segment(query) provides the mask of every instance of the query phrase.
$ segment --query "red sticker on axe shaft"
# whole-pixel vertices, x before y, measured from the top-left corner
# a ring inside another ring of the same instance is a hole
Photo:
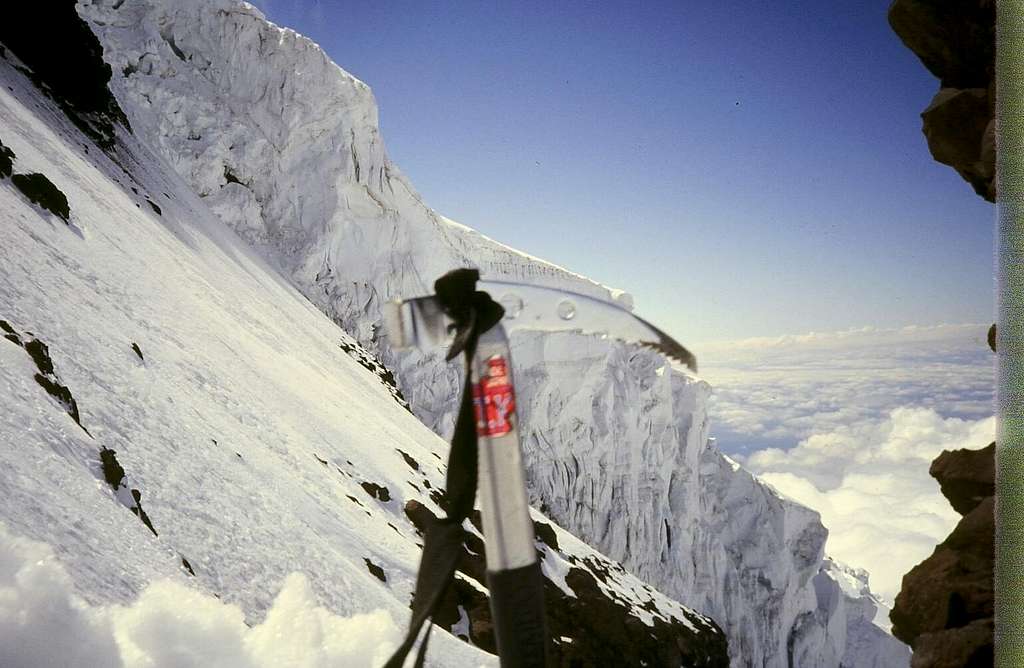
[[[478,435],[492,437],[508,434],[512,429],[510,418],[515,409],[514,389],[509,375],[507,361],[500,355],[494,355],[487,359],[484,375],[472,388],[475,414]]]

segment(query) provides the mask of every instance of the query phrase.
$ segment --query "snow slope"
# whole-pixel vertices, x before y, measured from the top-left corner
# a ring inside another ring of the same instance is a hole
[[[631,304],[629,297],[497,243],[430,210],[386,154],[377,123],[376,105],[368,87],[336,66],[315,44],[291,31],[270,25],[255,8],[235,0],[141,0],[130,3],[83,2],[80,9],[99,37],[115,73],[111,86],[139,135],[163,155],[223,221],[283,272],[303,294],[393,368],[415,414],[442,436],[450,431],[461,378],[457,368],[417,354],[395,354],[380,333],[380,306],[386,299],[427,293],[434,278],[455,266],[477,266],[485,276],[540,283]],[[821,550],[826,533],[815,513],[779,496],[708,447],[707,400],[710,389],[699,377],[667,367],[659,356],[572,334],[515,336],[513,344],[534,501],[575,533],[619,560],[650,583],[712,616],[727,630],[734,665],[785,666],[802,646],[811,666],[835,666],[846,650],[844,605],[821,608],[813,579],[826,567]],[[876,651],[898,657],[890,666],[907,665],[907,650],[881,636]]]
[[[71,209],[67,223],[31,202],[7,179],[0,179],[0,402],[0,644],[0,665],[105,665],[117,655],[129,666],[167,665],[175,651],[192,657],[174,665],[252,665],[253,651],[263,658],[256,665],[337,665],[337,660],[375,662],[397,641],[413,587],[422,539],[402,508],[412,499],[440,515],[431,490],[442,488],[446,444],[411,414],[378,375],[367,369],[359,345],[217,219],[204,202],[164,161],[122,130],[115,151],[105,154],[15,67],[12,53],[0,58],[0,142],[12,151],[14,173],[41,173],[65,195]],[[553,576],[599,579],[602,595],[640,624],[687,628],[693,637],[715,637],[711,622],[661,595],[556,526],[550,529],[561,549],[538,545]],[[431,642],[435,665],[494,665],[494,658],[444,632]],[[329,640],[341,628],[358,629],[372,640],[367,647]],[[68,643],[41,641],[55,634],[84,640],[74,655]],[[296,616],[310,624],[298,629],[280,617]],[[234,643],[219,657],[216,638]],[[267,655],[267,642],[276,643],[281,654]]]

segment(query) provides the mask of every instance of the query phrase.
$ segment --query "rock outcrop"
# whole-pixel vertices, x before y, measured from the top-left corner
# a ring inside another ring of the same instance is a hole
[[[922,114],[923,129],[931,152],[936,161],[952,166],[983,198],[995,202],[995,91],[994,68],[995,40],[995,0],[895,0],[889,9],[888,18],[891,27],[906,45],[940,81],[940,89]]]
[[[115,136],[114,125],[127,126],[127,119],[108,88],[112,72],[110,66],[102,59],[103,49],[86,23],[75,12],[75,0],[61,0],[51,3],[18,2],[5,5],[4,20],[0,22],[0,57],[5,49],[10,49],[23,64],[23,71],[49,96],[57,103],[75,125],[105,149],[112,148]],[[74,49],[74,56],[70,58],[68,48]]]
[[[963,517],[952,533],[931,556],[904,576],[903,585],[891,614],[894,635],[914,647],[913,668],[956,668],[992,665],[994,593],[993,589],[995,480],[994,475],[995,443],[981,450],[946,451],[935,460],[929,472],[939,481],[943,494]]]
[[[945,451],[932,462],[929,472],[939,482],[941,491],[956,511],[962,515],[967,515],[986,499],[995,495],[995,477],[994,464],[995,442],[980,450],[969,450]]]
[[[948,538],[924,561],[905,575],[891,615],[893,634],[914,648],[912,668],[977,668],[992,666],[994,625],[995,445],[979,450],[944,451],[931,465],[929,473],[938,480],[942,493],[963,518]],[[940,90],[922,116],[930,150],[937,161],[954,167],[984,200],[996,201],[995,156],[995,0],[895,0],[889,9],[889,25],[940,81]],[[987,344],[996,352],[996,325],[992,325],[987,335]]]

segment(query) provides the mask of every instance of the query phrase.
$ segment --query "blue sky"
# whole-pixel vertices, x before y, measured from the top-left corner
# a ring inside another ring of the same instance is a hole
[[[532,3],[352,3],[328,0],[263,0],[256,4],[273,20],[317,41],[337,63],[374,88],[388,152],[433,208],[494,238],[635,294],[638,312],[690,345],[716,341],[853,328],[992,321],[993,209],[949,168],[931,161],[918,117],[937,89],[937,82],[891,32],[885,17],[888,1],[851,3],[790,2]]]

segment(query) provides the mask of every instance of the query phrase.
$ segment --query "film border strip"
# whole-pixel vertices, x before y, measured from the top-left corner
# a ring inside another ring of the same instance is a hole
[[[997,410],[998,418],[996,460],[995,665],[1001,668],[1018,668],[1024,665],[1024,0],[1000,0],[997,4],[996,57],[997,219],[996,223],[997,331]]]

